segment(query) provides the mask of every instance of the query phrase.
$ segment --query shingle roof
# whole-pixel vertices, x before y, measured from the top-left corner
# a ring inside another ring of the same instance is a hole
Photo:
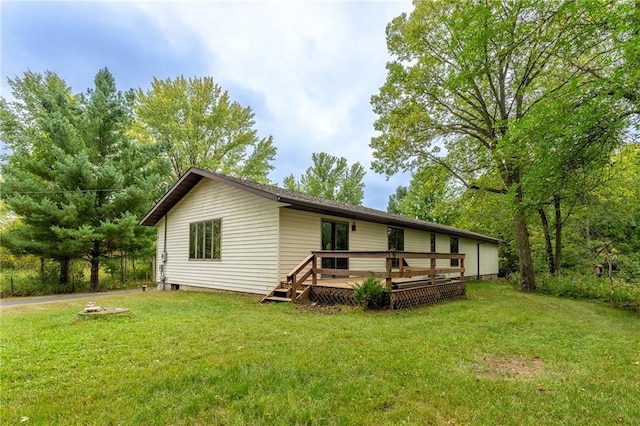
[[[374,209],[328,199],[273,186],[260,184],[196,168],[190,168],[140,221],[140,225],[153,226],[179,202],[197,183],[206,178],[233,186],[237,188],[274,201],[287,204],[289,208],[342,217],[354,220],[362,220],[394,226],[440,233],[456,236],[497,243],[499,239],[449,226],[419,220]]]

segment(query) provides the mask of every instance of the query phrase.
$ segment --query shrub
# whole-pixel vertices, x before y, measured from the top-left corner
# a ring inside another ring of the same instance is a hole
[[[357,304],[367,309],[381,309],[389,306],[389,295],[386,288],[381,281],[375,278],[373,274],[370,274],[368,278],[361,284],[354,285],[354,299]]]

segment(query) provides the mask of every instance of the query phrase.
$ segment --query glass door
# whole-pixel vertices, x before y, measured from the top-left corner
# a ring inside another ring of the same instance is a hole
[[[404,251],[404,229],[400,228],[388,227],[388,249],[391,250]],[[398,265],[398,259],[392,259],[392,267],[397,269]]]
[[[349,249],[348,238],[348,223],[330,221],[326,220],[322,220],[322,250],[343,250],[347,251]],[[348,269],[349,265],[348,258],[322,258],[321,265],[322,268],[331,269]]]

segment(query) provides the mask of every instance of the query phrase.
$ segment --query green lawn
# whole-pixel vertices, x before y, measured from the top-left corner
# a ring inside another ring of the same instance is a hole
[[[365,312],[354,308],[305,309],[289,304],[259,305],[259,298],[226,294],[177,292],[150,292],[96,299],[100,306],[132,308],[129,315],[81,319],[76,313],[84,307],[86,300],[1,309],[0,423],[7,424],[195,424],[331,424],[542,425],[546,424],[637,425],[640,420],[640,316],[593,303],[520,293],[497,283],[470,283],[467,300],[396,312]]]

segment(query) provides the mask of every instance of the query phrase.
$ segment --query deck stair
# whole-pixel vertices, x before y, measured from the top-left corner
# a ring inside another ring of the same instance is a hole
[[[262,302],[293,302],[292,293],[292,289],[290,285],[286,282],[281,282],[277,287],[272,290],[269,294],[262,299]],[[308,299],[310,291],[310,286],[306,285],[302,285],[296,290],[296,294],[295,301],[300,301]]]

